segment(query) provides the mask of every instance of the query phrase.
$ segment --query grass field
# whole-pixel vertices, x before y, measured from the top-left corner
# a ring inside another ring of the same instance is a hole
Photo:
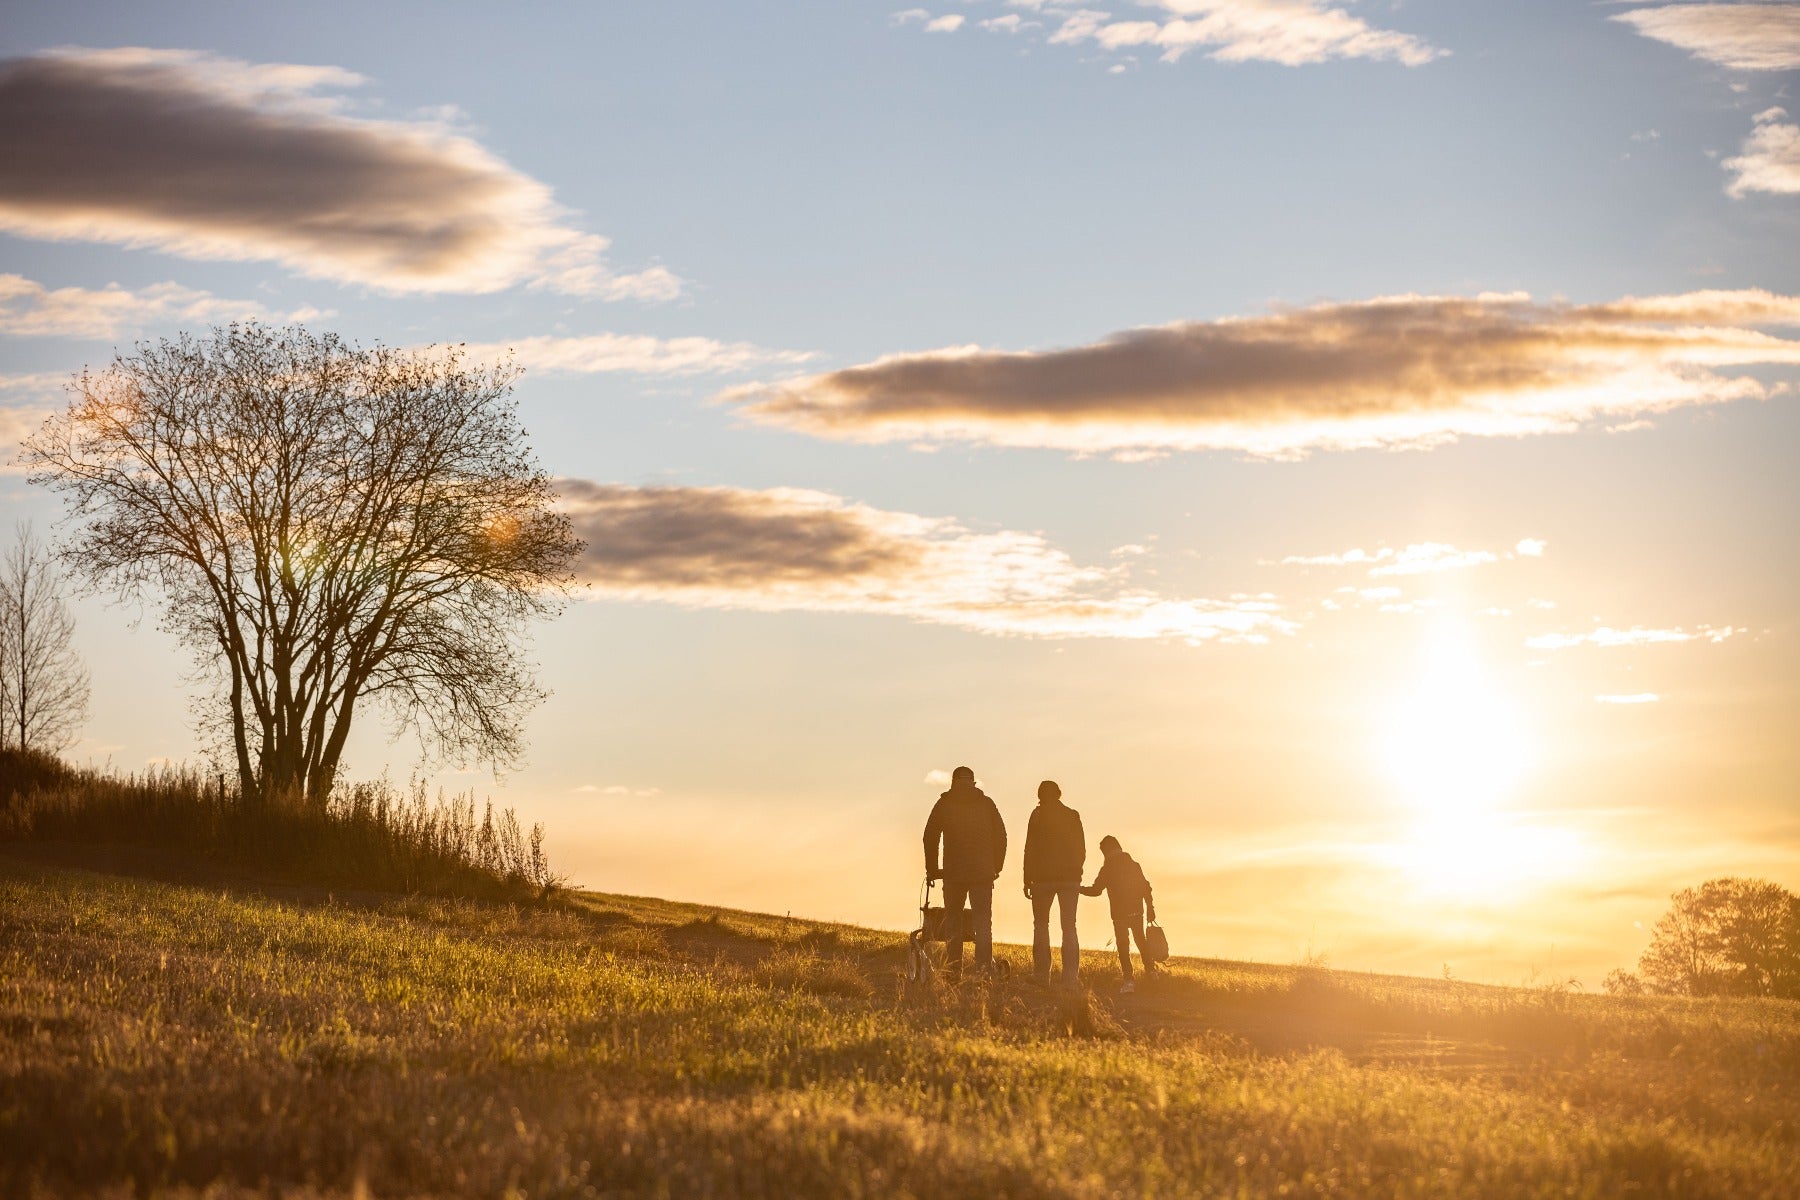
[[[899,935],[587,893],[550,907],[358,895],[210,880],[166,881],[83,869],[89,851],[11,847],[0,858],[0,1195],[1045,1196],[1573,1196],[1792,1197],[1800,1193],[1800,1007],[1790,1002],[1598,996],[1183,959],[1169,980],[1134,997],[1116,997],[1117,967],[1101,952],[1084,964],[1094,993],[1073,1002],[1019,980],[909,995]]]

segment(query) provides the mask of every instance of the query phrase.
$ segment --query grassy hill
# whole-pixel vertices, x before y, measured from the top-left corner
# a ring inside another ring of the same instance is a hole
[[[1179,959],[1171,979],[1134,997],[1114,997],[1118,969],[1100,952],[1086,962],[1094,994],[1074,1002],[1014,980],[921,994],[904,988],[897,935],[585,892],[546,908],[94,872],[95,851],[0,847],[0,1194],[699,1196],[1800,1196],[1800,1007],[1788,1002],[1604,997],[1270,966]]]

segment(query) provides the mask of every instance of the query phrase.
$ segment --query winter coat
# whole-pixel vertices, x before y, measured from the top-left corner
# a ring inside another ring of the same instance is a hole
[[[939,843],[942,842],[942,874],[947,879],[964,882],[987,883],[998,877],[1004,864],[1007,841],[1004,823],[995,803],[976,786],[954,787],[939,796],[923,832],[927,872],[939,870]]]
[[[1037,883],[1079,883],[1083,876],[1086,850],[1085,836],[1080,813],[1056,800],[1044,800],[1031,813],[1023,858],[1024,881],[1027,886]]]

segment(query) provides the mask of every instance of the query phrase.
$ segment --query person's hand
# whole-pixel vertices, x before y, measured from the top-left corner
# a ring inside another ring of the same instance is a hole
[[[1147,907],[1147,920],[1151,923],[1155,923],[1157,919],[1154,907],[1152,906]]]
[[[1024,885],[1023,890],[1023,894],[1028,900],[1033,899],[1033,888],[1029,883]]]

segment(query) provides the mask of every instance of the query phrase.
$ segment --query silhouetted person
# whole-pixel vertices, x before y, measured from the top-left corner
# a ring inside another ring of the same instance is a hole
[[[924,848],[928,878],[944,881],[949,970],[953,978],[960,974],[963,936],[961,913],[966,900],[973,912],[976,969],[983,972],[992,968],[992,904],[994,883],[1003,868],[1006,848],[1006,829],[995,803],[976,786],[973,770],[962,766],[953,771],[951,788],[939,796],[924,830]],[[942,864],[939,858],[940,839],[942,846]]]
[[[1083,895],[1098,897],[1104,890],[1108,895],[1116,942],[1123,977],[1122,994],[1135,991],[1130,951],[1131,939],[1135,936],[1140,956],[1145,954],[1145,919],[1155,920],[1155,912],[1151,887],[1138,863],[1124,851],[1116,838],[1109,835],[1099,842],[1105,861],[1093,884],[1080,890]],[[1146,974],[1155,975],[1157,967],[1145,958]]]
[[[1046,779],[1037,790],[1039,803],[1030,817],[1023,858],[1025,895],[1032,903],[1034,927],[1033,946],[1034,973],[1039,983],[1050,983],[1050,949],[1049,918],[1052,901],[1058,905],[1062,932],[1061,955],[1063,985],[1073,987],[1078,985],[1079,953],[1076,912],[1085,859],[1085,835],[1079,812],[1062,804],[1060,785]]]

